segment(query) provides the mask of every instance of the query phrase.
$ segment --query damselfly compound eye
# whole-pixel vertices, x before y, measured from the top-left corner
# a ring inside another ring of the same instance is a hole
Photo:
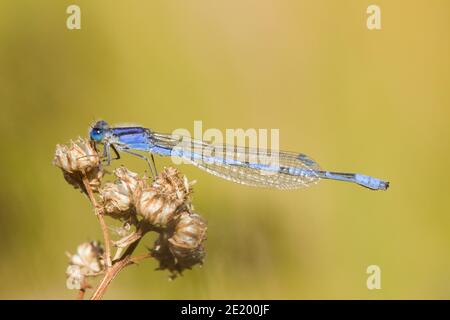
[[[109,127],[106,121],[100,120],[95,123],[89,133],[90,137],[90,139],[96,142],[100,142],[102,141],[104,137],[105,131],[107,131]]]
[[[93,128],[90,133],[90,139],[96,142],[101,142],[103,140],[104,134],[102,129],[97,128]]]

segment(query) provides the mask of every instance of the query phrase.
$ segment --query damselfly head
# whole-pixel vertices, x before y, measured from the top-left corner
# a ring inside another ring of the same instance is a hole
[[[102,142],[103,139],[106,131],[109,129],[108,123],[102,120],[101,120],[96,122],[90,131],[90,139],[96,142]]]

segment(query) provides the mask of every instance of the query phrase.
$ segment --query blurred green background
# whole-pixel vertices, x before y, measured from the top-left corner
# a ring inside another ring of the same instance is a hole
[[[449,53],[450,7],[449,1],[376,1],[382,12],[382,31],[369,31],[366,27],[366,9],[373,1],[286,1],[238,0],[226,1],[191,0],[113,1],[25,1],[1,0],[0,5],[0,131],[2,138],[0,201],[0,298],[73,298],[76,292],[65,289],[66,251],[74,252],[78,243],[102,237],[87,199],[64,182],[60,170],[51,165],[55,145],[86,134],[92,120],[102,118],[112,123],[133,122],[167,133],[177,128],[193,129],[193,120],[202,120],[205,128],[280,128],[280,148],[308,153],[326,169],[364,173],[392,181],[388,192],[373,192],[354,185],[325,181],[309,189],[292,191],[262,190],[236,185],[187,166],[180,167],[190,179],[196,179],[194,206],[209,222],[206,263],[170,283],[167,272],[155,271],[156,263],[152,260],[124,270],[109,288],[105,298],[137,299],[205,299],[214,298],[309,299],[450,298],[450,214],[449,193],[450,129]],[[81,7],[82,30],[66,29],[66,6],[75,3]],[[381,290],[366,289],[366,268],[373,263],[382,269]],[[125,156],[120,162],[141,173],[146,169],[144,162]],[[171,164],[166,160],[156,159],[159,166]]]

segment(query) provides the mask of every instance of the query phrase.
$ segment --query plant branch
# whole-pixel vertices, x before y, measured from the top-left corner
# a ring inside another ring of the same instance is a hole
[[[76,299],[79,300],[83,300],[87,289],[91,288],[91,287],[88,282],[84,279],[81,284],[81,286],[80,288]]]
[[[129,265],[133,264],[137,264],[143,260],[153,256],[149,253],[134,257],[132,255],[139,243],[143,236],[148,232],[152,230],[151,226],[144,222],[141,222],[137,227],[137,229],[128,239],[127,245],[129,245],[128,247],[120,259],[114,262],[112,266],[106,270],[105,274],[101,281],[97,287],[90,300],[98,300],[102,298],[109,285],[114,279],[122,269]]]
[[[86,174],[82,174],[82,180],[88,196],[94,208],[95,214],[99,221],[101,228],[103,236],[105,248],[105,256],[106,266],[108,270],[112,266],[111,259],[111,253],[110,240],[108,228],[104,219],[103,213],[99,210],[99,206],[96,200]]]
[[[122,269],[131,264],[135,263],[134,258],[131,257],[134,251],[139,244],[141,237],[139,239],[132,243],[127,249],[121,258],[113,264],[111,268],[107,269],[105,274],[99,285],[97,287],[90,300],[100,300],[103,296],[109,285],[114,279]]]

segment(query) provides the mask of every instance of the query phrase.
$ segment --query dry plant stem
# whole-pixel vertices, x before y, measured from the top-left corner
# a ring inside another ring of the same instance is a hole
[[[84,173],[82,179],[84,186],[87,192],[89,198],[94,208],[95,213],[99,221],[103,235],[105,250],[105,256],[106,266],[108,270],[111,266],[111,253],[109,233],[108,228],[105,222],[102,212],[99,211],[99,207],[93,193],[89,183],[88,179]]]
[[[144,235],[152,229],[148,227],[145,223],[139,225],[132,242],[130,244],[123,255],[119,260],[115,261],[111,268],[107,269],[105,275],[96,289],[90,300],[98,300],[102,298],[109,285],[112,281],[122,269],[131,264],[136,264],[147,258],[151,258],[151,254],[149,253],[134,257],[132,255],[137,246]]]
[[[80,289],[79,291],[76,299],[79,300],[83,300],[84,298],[84,294],[85,296],[86,289]]]
[[[122,269],[131,264],[135,263],[134,259],[131,256],[138,245],[141,239],[139,239],[132,243],[127,249],[122,257],[112,265],[112,267],[107,270],[103,278],[90,299],[91,300],[100,300],[103,296],[109,285],[114,279]]]
[[[91,287],[87,282],[86,280],[83,280],[82,284],[77,296],[77,300],[83,300],[87,289],[91,288]]]

